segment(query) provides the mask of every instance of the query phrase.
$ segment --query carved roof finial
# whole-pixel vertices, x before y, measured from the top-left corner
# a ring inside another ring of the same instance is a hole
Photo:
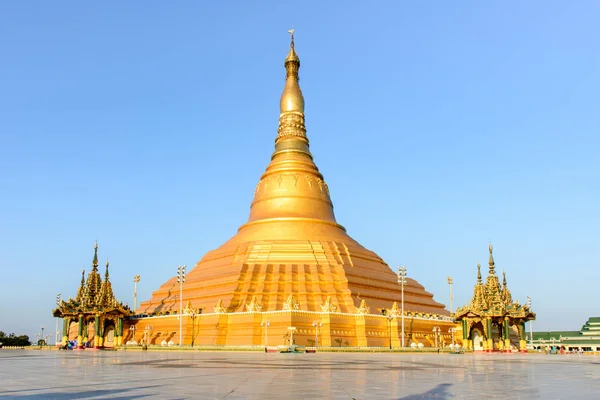
[[[481,264],[478,260],[477,265],[477,280],[478,284],[480,284],[482,283],[481,268]]]
[[[94,245],[94,253],[93,262],[92,264],[93,270],[97,270],[98,264],[98,245],[97,240]]]
[[[490,255],[489,256],[489,271],[490,275],[494,275],[495,273],[495,265],[493,255],[493,247],[491,242],[490,241],[489,247],[489,251]]]

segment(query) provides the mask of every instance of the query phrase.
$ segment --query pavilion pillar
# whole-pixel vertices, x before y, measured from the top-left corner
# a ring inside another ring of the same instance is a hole
[[[122,345],[123,331],[123,318],[120,316],[117,320],[116,334],[115,337],[115,347],[120,346]]]
[[[100,318],[99,328],[98,347],[100,348],[104,348],[104,330],[105,322],[104,318]]]
[[[100,347],[99,341],[100,329],[100,318],[97,314],[95,317],[94,337],[94,348],[97,349]]]
[[[63,346],[67,344],[69,331],[70,321],[71,321],[70,317],[63,317],[63,333],[61,342]]]
[[[503,325],[504,337],[504,352],[510,352],[511,350],[510,337],[510,324],[508,318],[507,319],[505,316]]]
[[[463,347],[467,349],[473,349],[472,343],[472,339],[468,336],[470,336],[470,332],[468,330],[468,326],[467,322],[464,318],[461,322],[462,324],[463,343]]]
[[[78,331],[77,342],[77,346],[79,349],[83,349],[84,348],[83,343],[83,314],[80,314],[78,318]]]
[[[519,346],[519,351],[522,352],[527,352],[527,344],[526,337],[525,322],[520,322],[518,327],[519,329],[519,339],[520,337]]]
[[[486,337],[487,347],[486,345],[487,352],[492,352],[494,351],[494,347],[492,335],[492,322],[491,318],[487,318],[486,320],[487,328],[487,333]]]
[[[83,343],[84,347],[88,347],[89,337],[89,321],[85,320],[85,317],[84,320],[84,325],[83,338],[84,336]]]

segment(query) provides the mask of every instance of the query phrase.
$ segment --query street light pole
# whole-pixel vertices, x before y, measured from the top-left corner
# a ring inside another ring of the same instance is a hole
[[[59,340],[59,317],[57,317],[56,320],[56,325],[55,342],[55,346],[58,345]],[[58,293],[56,297],[56,302],[58,308],[60,306],[61,298],[61,293]]]
[[[407,270],[405,266],[399,266],[397,275],[398,279],[398,282],[401,286],[401,347],[405,347],[405,335],[404,314],[404,287],[406,284],[406,280]]]
[[[532,349],[534,348],[533,343],[533,330],[532,325],[533,321],[531,320],[529,321],[530,333],[530,345]],[[527,296],[527,304],[530,311],[531,309],[531,303],[532,305],[531,297]]]
[[[135,314],[135,312],[137,308],[137,283],[140,282],[140,275],[135,275],[134,278],[134,291],[133,296],[134,294],[133,310]]]
[[[315,327],[315,352],[318,348],[318,335],[319,327],[322,327],[322,323],[317,321],[314,321],[312,325]]]
[[[449,276],[447,278],[447,283],[449,284],[450,292],[449,300],[450,300],[449,306],[450,310],[450,314],[454,313],[453,312],[452,302],[453,300],[453,294],[452,292],[453,278]]]
[[[183,285],[186,279],[186,267],[184,264],[183,266],[179,265],[177,271],[177,281],[180,287],[180,294],[179,298],[180,302],[179,309],[179,319],[180,323],[179,332],[179,346],[182,347],[182,320],[183,322],[182,313],[182,304],[183,300],[182,296],[183,292]]]
[[[270,321],[266,320],[268,321],[265,321],[261,322],[261,326],[264,326],[265,328],[265,347],[268,347],[268,328],[270,325]]]

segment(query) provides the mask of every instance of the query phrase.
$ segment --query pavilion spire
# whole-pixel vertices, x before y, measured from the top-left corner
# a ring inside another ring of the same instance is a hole
[[[80,286],[77,293],[76,297],[76,301],[81,302],[84,296],[85,292],[85,270],[86,269],[82,268],[81,275],[81,281]]]
[[[506,303],[504,304],[508,304],[512,303],[512,296],[507,286],[506,273],[506,271],[503,271],[503,280],[502,293],[503,301]]]
[[[493,256],[493,247],[491,242],[490,241],[489,248],[489,274],[491,275],[495,275],[495,264]]]
[[[106,267],[105,278],[101,285],[101,287],[98,296],[97,303],[98,307],[105,309],[114,306],[114,302],[115,298],[112,289],[112,285],[109,278],[109,263],[107,259],[106,263]]]
[[[92,265],[92,269],[96,271],[97,271],[98,267],[98,245],[97,240],[94,245],[94,255]]]
[[[87,307],[91,307],[96,304],[97,300],[97,296],[101,289],[102,281],[100,274],[98,272],[98,245],[95,241],[94,250],[94,256],[92,264],[92,269],[88,275],[87,280],[85,285],[84,298]]]

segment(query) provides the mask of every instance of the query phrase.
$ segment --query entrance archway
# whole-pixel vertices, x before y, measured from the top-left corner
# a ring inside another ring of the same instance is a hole
[[[111,324],[105,327],[104,330],[103,342],[105,347],[114,347],[115,343],[114,344],[115,334],[115,328],[114,324],[111,323]]]
[[[484,349],[483,345],[484,343],[485,338],[480,328],[477,327],[472,329],[471,334],[473,346],[473,350],[476,351],[483,351]]]

